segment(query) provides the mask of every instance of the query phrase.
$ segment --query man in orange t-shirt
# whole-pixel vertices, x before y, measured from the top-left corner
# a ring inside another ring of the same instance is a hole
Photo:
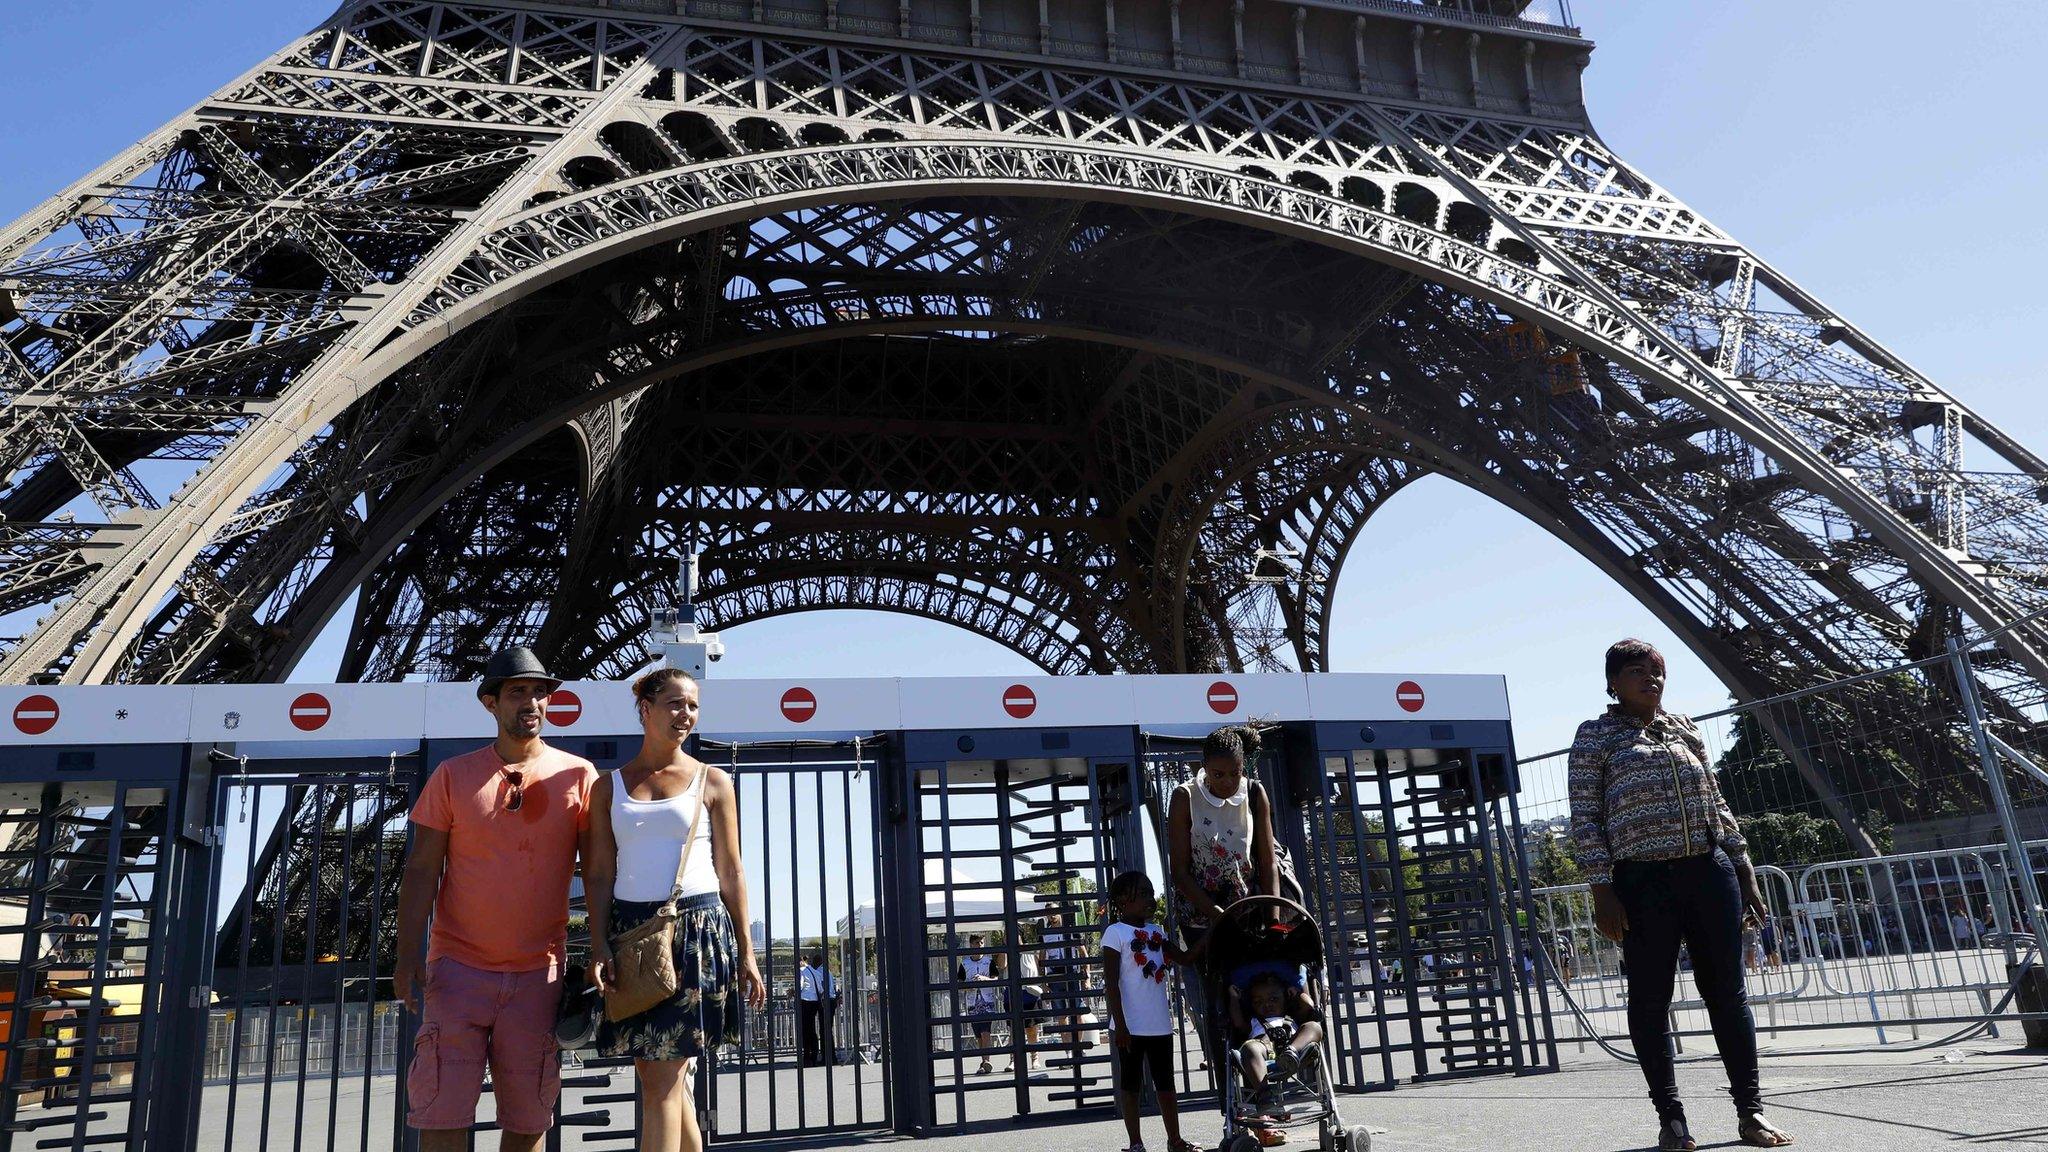
[[[491,745],[441,763],[428,779],[412,811],[413,840],[399,894],[395,993],[423,1014],[407,1079],[408,1125],[420,1130],[421,1152],[465,1150],[489,1063],[503,1150],[518,1152],[537,1150],[550,1127],[560,1084],[560,1061],[553,1030],[565,959],[569,888],[580,854],[589,854],[589,798],[597,776],[590,762],[550,747],[541,740],[547,698],[560,684],[529,649],[517,647],[491,657],[479,688],[479,699],[497,720],[498,735]],[[423,967],[420,944],[431,911],[433,924]]]

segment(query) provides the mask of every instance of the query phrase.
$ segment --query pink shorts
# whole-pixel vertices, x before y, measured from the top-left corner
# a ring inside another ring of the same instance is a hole
[[[428,963],[423,1015],[407,1080],[409,1127],[426,1130],[466,1130],[473,1125],[488,1058],[501,1131],[535,1135],[550,1129],[560,1086],[560,1056],[553,1030],[560,992],[560,977],[545,969],[513,973],[484,971],[442,956]]]

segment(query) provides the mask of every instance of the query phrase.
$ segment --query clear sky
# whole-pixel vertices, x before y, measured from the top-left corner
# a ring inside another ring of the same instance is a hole
[[[2047,451],[2048,303],[2025,271],[2048,254],[2048,224],[2039,207],[2048,185],[2048,122],[2040,113],[2041,46],[2048,43],[2048,4],[2019,0],[1937,5],[1921,0],[1712,0],[1574,0],[1574,15],[1598,45],[1586,80],[1597,129],[1621,154],[2025,443]],[[1332,659],[1337,670],[1495,672],[1508,675],[1525,754],[1560,747],[1578,721],[1601,705],[1598,653],[1612,638],[1637,633],[1673,651],[1673,705],[1701,711],[1725,703],[1725,693],[1637,603],[1544,531],[1446,481],[1424,481],[1396,498],[1371,523],[1340,579]],[[0,33],[0,218],[11,219],[259,60],[331,10],[306,0],[74,0],[61,4],[8,3]],[[733,629],[720,675],[1003,674],[1030,670],[1021,659],[978,637],[906,617],[852,613],[793,617]],[[327,678],[336,660],[331,642],[307,660],[299,679]]]

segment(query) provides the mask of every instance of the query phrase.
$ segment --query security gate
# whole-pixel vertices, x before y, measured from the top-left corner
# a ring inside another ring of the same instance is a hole
[[[927,1066],[908,1126],[914,1131],[940,1131],[978,1122],[1115,1107],[1108,1043],[1100,1042],[1102,978],[1096,945],[1102,926],[1104,893],[1115,873],[1140,859],[1135,759],[1129,729],[910,734],[901,783],[908,797],[895,831],[906,874],[918,876],[897,911],[898,940],[922,942],[904,949],[902,1019],[922,1044]],[[970,975],[963,963],[985,959],[989,972]],[[917,981],[919,996],[908,996],[909,981]]]
[[[0,803],[0,954],[0,1128],[6,1145],[316,1152],[413,1147],[404,1089],[418,1018],[393,999],[396,893],[409,840],[408,810],[429,765],[475,744],[433,741],[396,754],[303,758],[192,751],[190,812],[183,797],[187,749],[102,749],[85,760],[101,779],[6,786]],[[746,1012],[742,1041],[710,1057],[696,1083],[704,1128],[722,1141],[880,1130],[892,1123],[885,963],[890,929],[878,871],[875,739],[848,743],[705,745],[698,754],[734,774],[754,923],[735,928],[752,933],[770,1001],[766,1012]],[[551,1149],[630,1147],[639,1119],[630,1062],[571,1053]],[[820,1061],[802,1068],[796,987],[797,958],[822,949],[840,997],[822,1022]],[[611,768],[621,760],[619,739],[555,742]],[[57,752],[38,752],[9,766],[52,776]],[[572,920],[572,962],[584,956],[579,889]],[[489,1091],[480,1102],[478,1132],[496,1128]]]
[[[389,976],[395,956],[396,890],[409,840],[407,818],[418,774],[418,749],[399,755],[325,759],[246,758],[215,751],[214,820],[220,843],[210,916],[206,1044],[199,1055],[200,1105],[193,1147],[221,1152],[267,1152],[271,1149],[366,1150],[400,1146],[404,1136],[404,1077],[418,1020],[394,1000]]]
[[[0,689],[0,834],[0,1131],[9,1147],[331,1151],[411,1148],[405,1085],[418,1020],[392,997],[396,895],[410,836],[408,811],[430,767],[490,739],[469,684]],[[735,778],[753,938],[771,1004],[746,1016],[742,1038],[707,1057],[695,1084],[703,1125],[722,1142],[878,1131],[936,1133],[980,1122],[1113,1109],[1097,946],[1110,879],[1140,867],[1165,891],[1163,816],[1145,814],[1194,765],[1194,740],[1217,716],[1369,716],[1395,677],[1244,676],[707,683],[707,712],[750,738],[695,747]],[[1449,776],[1387,792],[1424,763],[1385,764],[1320,721],[1293,721],[1259,770],[1275,796],[1276,826],[1333,941],[1334,1018],[1346,1033],[1353,1086],[1372,1086],[1369,1022],[1384,1001],[1359,999],[1358,960],[1398,954],[1415,982],[1415,931],[1458,957],[1403,1019],[1411,1047],[1435,1043],[1423,1074],[1521,1066],[1510,1005],[1515,925],[1480,923],[1498,903],[1503,847],[1519,840],[1476,760],[1484,806],[1461,806]],[[552,1149],[617,1148],[635,1141],[638,1099],[628,1062],[569,1053]],[[636,748],[630,694],[617,684],[574,682],[550,710],[549,743],[611,770]],[[804,1059],[798,957],[821,952],[838,994],[815,1061]],[[1497,680],[1429,677],[1430,699],[1480,715],[1505,715]],[[1193,1031],[1183,1036],[1185,1089],[1211,1084]],[[1383,919],[1374,904],[1412,906],[1406,929],[1357,931]],[[1178,748],[1139,747],[1156,716],[1182,738]],[[1341,817],[1374,804],[1396,813],[1378,826]],[[988,953],[989,978],[963,979],[961,960]],[[1448,746],[1429,735],[1381,742],[1389,750]],[[1342,875],[1378,869],[1382,884],[1346,889]],[[580,909],[572,899],[571,960],[581,960]],[[478,1130],[495,1127],[486,1093]]]
[[[0,765],[0,1147],[136,1147],[181,1130],[194,1102],[159,1090],[155,1079],[168,1054],[186,1050],[191,1016],[173,993],[191,973],[192,957],[173,948],[167,926],[196,915],[203,899],[204,811],[188,808],[184,747],[10,749]]]
[[[1555,1050],[1524,955],[1527,948],[1513,911],[1527,905],[1512,853],[1519,851],[1504,726],[1491,750],[1449,725],[1387,725],[1346,740],[1319,724],[1291,730],[1289,778],[1299,841],[1308,848],[1301,863],[1301,880],[1324,928],[1340,1085],[1352,1089],[1390,1088],[1401,1079],[1417,1081],[1555,1066]]]
[[[892,1123],[893,1091],[887,1071],[895,1050],[887,1031],[889,923],[880,869],[877,798],[885,741],[866,738],[841,742],[703,743],[697,755],[733,773],[738,800],[742,857],[749,878],[751,923],[734,929],[753,934],[758,966],[770,992],[766,1012],[746,1012],[742,1043],[706,1061],[709,1076],[700,1078],[700,1111],[707,1133],[722,1141],[886,1130]],[[829,979],[840,992],[834,1007],[819,1010],[820,1049],[816,1063],[805,1061],[799,986],[800,963],[812,952],[824,952]],[[591,1060],[592,1070],[609,1062]]]
[[[1513,917],[1515,870],[1503,867],[1515,843],[1506,725],[1287,725],[1266,730],[1264,749],[1247,771],[1263,783],[1273,807],[1274,836],[1301,899],[1322,928],[1335,1079],[1343,1090],[1388,1089],[1401,1079],[1426,1080],[1483,1072],[1520,1071],[1555,1061],[1549,1034],[1531,998],[1541,994],[1517,967],[1522,941]],[[1200,739],[1190,732],[1148,732],[1143,735],[1146,795],[1160,849],[1155,874],[1166,880],[1166,822],[1170,792],[1201,770]],[[1211,1090],[1214,1079],[1198,1071],[1201,1052],[1183,1036],[1181,1091]],[[1190,988],[1183,1000],[1191,1008],[1202,1001]]]

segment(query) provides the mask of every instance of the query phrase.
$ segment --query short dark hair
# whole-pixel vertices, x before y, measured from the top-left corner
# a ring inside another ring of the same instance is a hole
[[[1231,725],[1215,729],[1204,738],[1201,749],[1204,760],[1225,759],[1234,761],[1241,765],[1247,764],[1259,754],[1262,744],[1262,739],[1257,729],[1250,725]]]
[[[1119,903],[1140,894],[1151,895],[1156,894],[1156,888],[1148,875],[1142,871],[1132,870],[1117,875],[1110,885],[1108,894],[1112,902]]]
[[[1605,679],[1611,682],[1626,665],[1647,659],[1654,659],[1660,664],[1664,661],[1661,653],[1648,642],[1634,638],[1626,638],[1616,642],[1605,651]]]
[[[1268,970],[1256,974],[1246,983],[1246,992],[1250,993],[1265,985],[1270,984],[1277,986],[1284,995],[1290,985],[1279,973]]]

